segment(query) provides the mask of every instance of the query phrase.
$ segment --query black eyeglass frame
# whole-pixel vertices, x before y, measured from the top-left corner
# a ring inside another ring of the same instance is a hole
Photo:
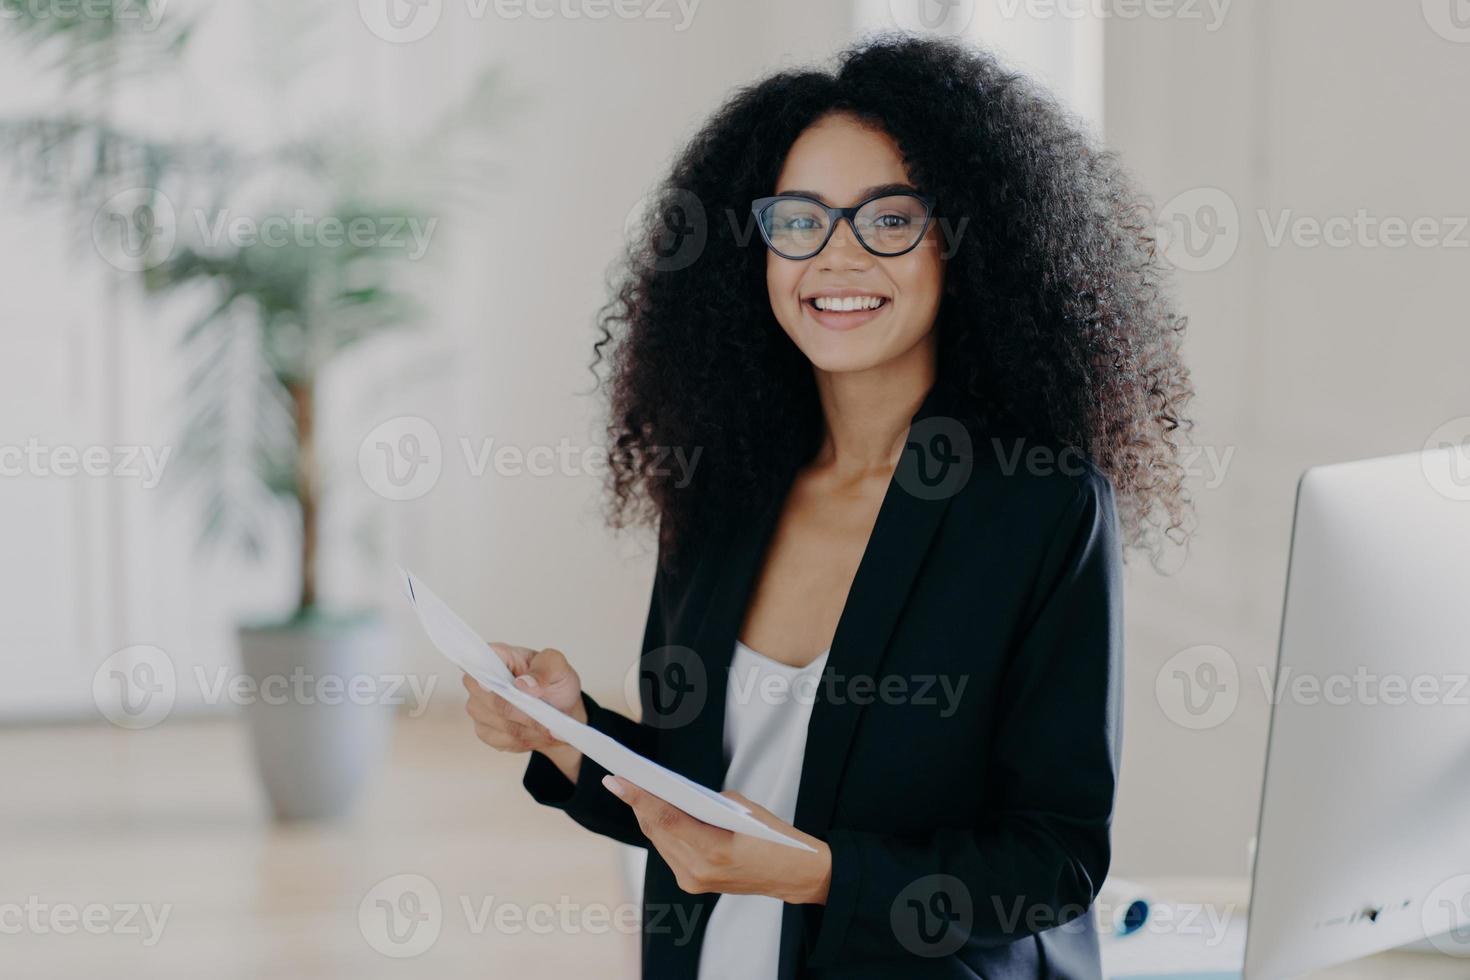
[[[879,257],[897,257],[908,253],[921,244],[934,217],[936,198],[911,191],[890,191],[873,195],[848,208],[831,207],[809,196],[796,194],[784,194],[759,198],[752,202],[751,209],[763,240],[769,249],[782,258],[795,261],[802,261],[818,255],[828,244],[840,220],[846,219],[858,243],[869,253]],[[856,226],[855,219],[857,213],[870,202],[889,197],[911,197],[926,205],[923,225],[911,245],[897,252],[882,252],[870,246]],[[826,235],[818,247],[805,255],[787,255],[773,244],[761,216],[762,212],[782,200],[797,200],[809,203],[826,212],[829,222]]]

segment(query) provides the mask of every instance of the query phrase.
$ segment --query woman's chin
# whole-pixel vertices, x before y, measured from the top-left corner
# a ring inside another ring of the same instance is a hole
[[[804,346],[803,352],[816,370],[828,373],[849,373],[865,371],[880,365],[886,359],[881,351],[875,349],[870,345],[840,342]]]
[[[892,342],[897,339],[886,332],[876,331],[865,333],[862,328],[845,331],[833,331],[818,326],[814,328],[809,325],[803,332],[798,346],[816,370],[828,373],[850,373],[870,370],[892,359],[903,349]]]

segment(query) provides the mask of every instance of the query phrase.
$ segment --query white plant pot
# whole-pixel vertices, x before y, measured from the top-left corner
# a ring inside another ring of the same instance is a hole
[[[244,705],[257,767],[273,811],[279,820],[314,820],[334,818],[348,811],[368,778],[380,767],[390,742],[395,706],[386,702],[382,680],[389,657],[391,635],[385,623],[374,616],[341,621],[240,628],[238,636],[243,673],[254,681],[254,692]]]

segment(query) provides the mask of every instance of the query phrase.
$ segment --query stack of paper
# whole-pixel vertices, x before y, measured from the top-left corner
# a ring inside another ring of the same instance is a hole
[[[556,738],[571,745],[616,776],[624,778],[697,819],[714,826],[812,852],[810,845],[767,826],[743,805],[642,756],[602,732],[581,723],[548,704],[514,687],[513,675],[491,648],[416,576],[400,568],[405,591],[432,643],[443,655],[479,683],[546,727]]]

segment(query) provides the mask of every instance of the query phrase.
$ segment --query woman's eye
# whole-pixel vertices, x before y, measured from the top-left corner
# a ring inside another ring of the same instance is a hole
[[[874,226],[880,228],[895,228],[907,226],[910,222],[910,217],[900,214],[879,215],[873,222]]]
[[[817,223],[815,219],[810,217],[794,217],[786,219],[783,223],[782,227],[788,230],[802,231],[805,230],[812,230],[817,227]]]

